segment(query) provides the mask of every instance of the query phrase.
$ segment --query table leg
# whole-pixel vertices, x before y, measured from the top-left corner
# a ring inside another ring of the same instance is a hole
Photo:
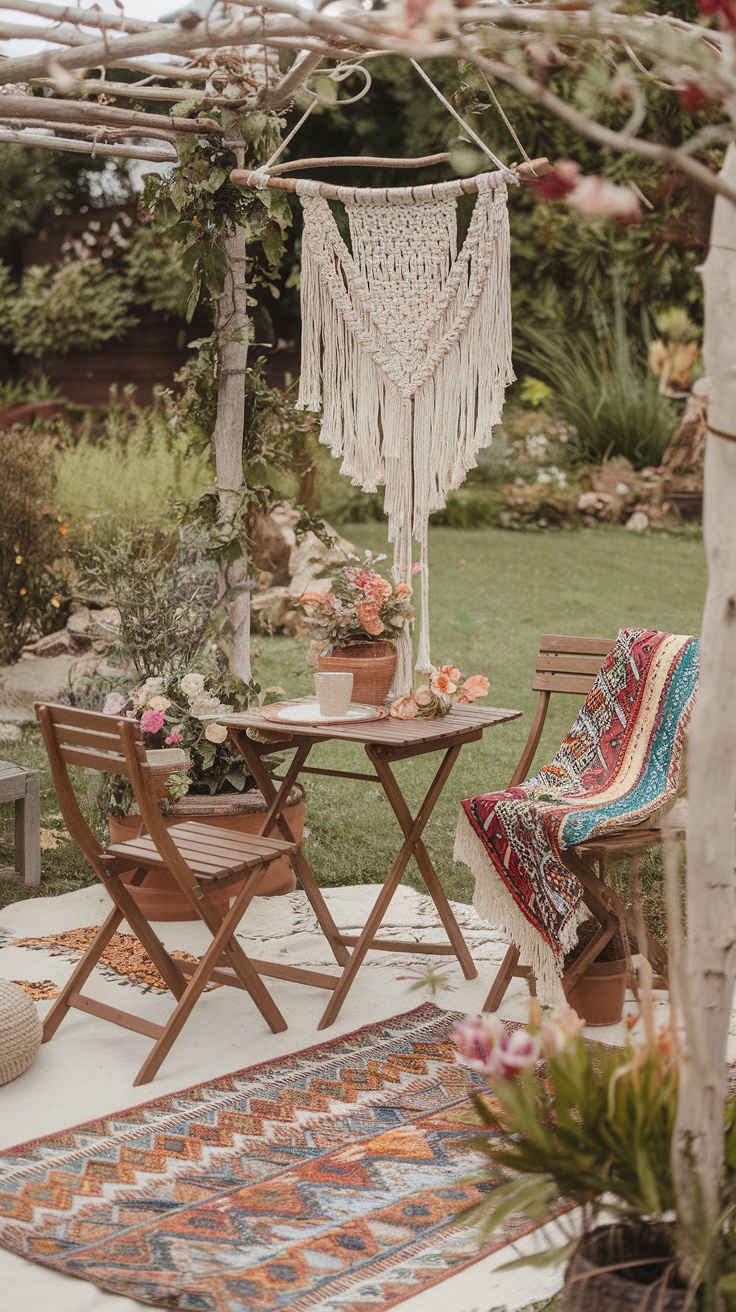
[[[29,887],[37,887],[41,880],[40,813],[40,800],[39,779],[37,774],[27,774],[25,781],[25,795],[15,802],[15,866],[25,885]]]
[[[478,973],[451,908],[421,835],[460,753],[461,745],[448,749],[417,817],[422,820],[419,835],[412,841],[412,852],[448,937],[462,968],[466,979],[475,979]],[[415,824],[399,786],[385,757],[368,747],[367,751],[407,841]]]
[[[235,742],[267,804],[269,809],[260,830],[260,836],[267,836],[276,828],[287,841],[296,842],[296,850],[291,857],[304,891],[337,963],[346,967],[351,955],[341,941],[340,934],[319,888],[312,870],[283,813],[289,794],[311,750],[312,742],[299,745],[277,793],[273,780],[264,766],[255,744],[238,733],[233,735]]]
[[[358,970],[369,950],[411,857],[416,851],[423,831],[456,760],[460,747],[454,747],[447,751],[416,817],[412,819],[398,786],[386,762],[369,745],[366,750],[405,834],[405,840],[394,862],[368,919],[354,947],[348,963],[321,1019],[318,1028],[322,1030],[334,1022],[352,985]],[[477,972],[437,877],[432,867],[432,873],[437,881],[453,931],[452,942],[457,954],[462,949],[464,959],[461,963],[467,978],[475,978]],[[449,927],[434,892],[432,896],[449,934]],[[427,853],[426,860],[431,864]]]

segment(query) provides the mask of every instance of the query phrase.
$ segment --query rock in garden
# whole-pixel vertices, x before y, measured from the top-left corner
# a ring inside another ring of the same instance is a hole
[[[18,724],[4,722],[0,722],[0,742],[7,743],[16,743],[20,741],[21,737],[21,730]]]
[[[650,524],[649,516],[642,510],[635,510],[627,521],[625,527],[630,530],[636,532],[641,532],[645,531],[649,528]]]

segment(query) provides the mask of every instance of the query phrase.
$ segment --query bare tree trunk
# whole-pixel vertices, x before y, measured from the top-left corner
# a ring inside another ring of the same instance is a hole
[[[224,524],[239,522],[242,517],[243,465],[243,433],[245,406],[245,384],[249,330],[246,297],[246,248],[244,231],[233,224],[223,240],[223,248],[229,265],[223,292],[216,300],[216,324],[221,340],[217,413],[214,437],[217,487],[219,494],[221,518]],[[251,679],[250,638],[251,595],[247,569],[248,559],[244,530],[241,534],[241,555],[231,564],[222,568],[220,583],[222,599],[230,625],[232,637],[230,666],[232,674],[246,682]]]
[[[719,1211],[719,1190],[722,1177],[726,1078],[726,1048],[736,976],[736,906],[734,809],[736,801],[736,442],[709,433],[705,460],[704,529],[709,575],[703,623],[700,685],[689,738],[688,758],[687,899],[688,931],[685,974],[688,996],[683,1002],[686,1033],[683,1045],[673,1159],[683,1253],[692,1271],[697,1249],[713,1231]],[[706,371],[710,382],[709,427],[736,435],[736,356],[734,332],[736,321],[736,206],[719,195],[715,202],[710,249],[704,268],[706,324],[704,350]],[[736,181],[736,146],[730,144],[721,177],[732,184]]]

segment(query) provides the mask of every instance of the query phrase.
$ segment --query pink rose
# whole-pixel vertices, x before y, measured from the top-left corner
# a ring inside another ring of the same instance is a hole
[[[448,675],[441,670],[435,670],[430,680],[430,685],[432,692],[439,696],[449,697],[456,691],[457,685]]]
[[[460,670],[449,664],[438,668],[438,672],[447,676],[447,678],[456,684],[460,682],[462,676]]]
[[[379,575],[374,573],[370,578],[364,589],[367,596],[379,603],[388,599],[391,595],[393,591],[392,585],[386,580]]]
[[[141,717],[140,724],[142,732],[154,735],[160,732],[164,725],[164,715],[160,711],[150,710],[145,711]]]
[[[356,569],[353,574],[353,581],[356,587],[365,590],[369,584],[373,576],[371,571],[363,569]]]
[[[369,635],[374,636],[378,636],[383,632],[385,627],[379,616],[379,610],[378,603],[373,600],[366,600],[357,603],[356,608],[356,614],[362,626]]]
[[[423,708],[429,706],[432,701],[432,693],[428,685],[422,685],[414,694],[414,698],[418,706]]]
[[[127,703],[127,699],[117,692],[111,692],[107,697],[103,706],[103,713],[109,715],[118,716],[124,713]]]
[[[420,562],[416,562],[412,564],[411,573],[414,574],[421,572],[422,566]]]
[[[390,708],[390,716],[397,719],[406,720],[416,718],[418,711],[417,704],[413,693],[408,693],[397,699],[393,702]]]
[[[165,740],[166,746],[179,746],[183,740],[182,726],[176,726]]]
[[[395,593],[398,598],[403,599],[412,595],[412,588],[406,583],[402,581],[396,584]]]

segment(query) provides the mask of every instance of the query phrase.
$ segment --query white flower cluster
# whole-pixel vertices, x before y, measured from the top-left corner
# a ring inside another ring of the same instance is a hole
[[[220,701],[217,696],[207,692],[204,676],[198,673],[189,673],[182,678],[180,687],[189,704],[189,713],[194,717],[203,721],[215,720],[217,716],[232,713],[233,707]],[[227,731],[225,727],[216,723],[207,723],[204,733],[205,739],[216,744],[224,742],[227,737]]]

